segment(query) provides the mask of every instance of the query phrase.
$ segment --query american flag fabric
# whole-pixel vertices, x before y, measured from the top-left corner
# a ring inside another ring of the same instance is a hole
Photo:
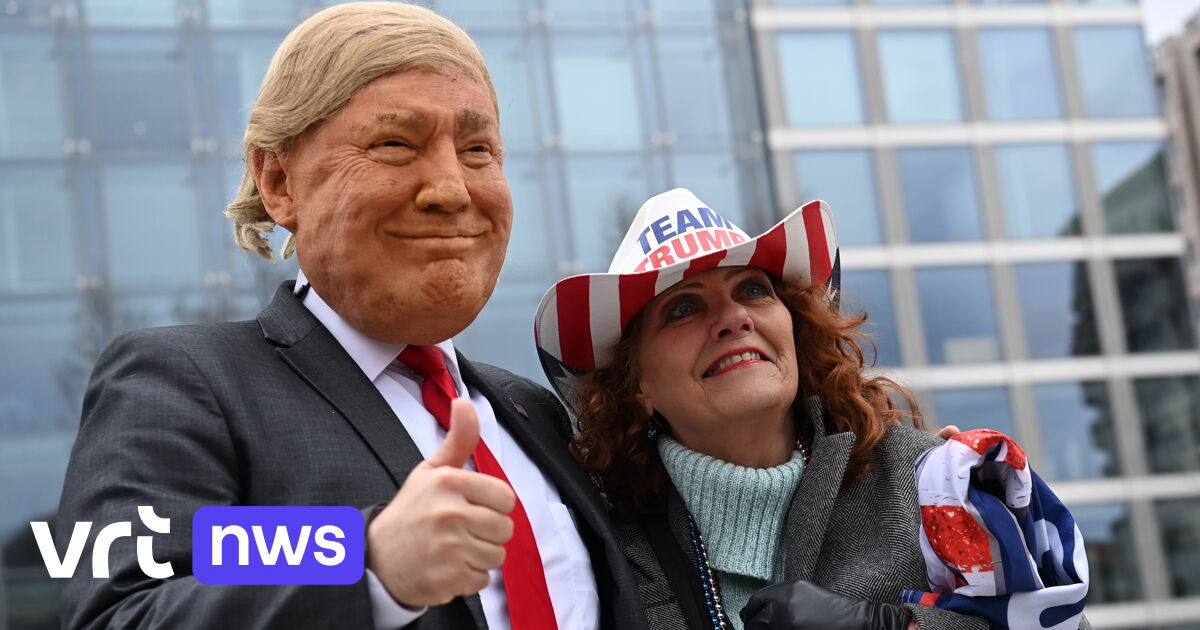
[[[920,540],[931,592],[903,591],[902,602],[930,606],[986,618],[993,628],[1075,630],[1080,622],[1087,596],[1089,576],[1083,538],[1070,513],[1046,484],[1030,469],[1025,454],[1016,442],[1000,432],[982,429],[963,432],[923,454],[916,463],[916,477],[922,521]]]
[[[781,279],[806,285],[820,283],[831,287],[836,298],[840,265],[835,227],[828,205],[819,200],[804,204],[762,235],[753,238],[686,189],[677,188],[648,199],[639,210],[616,253],[607,273],[583,274],[561,280],[548,290],[536,310],[534,334],[540,360],[548,378],[569,406],[574,406],[573,385],[578,376],[610,365],[612,351],[632,319],[653,297],[692,275],[717,267],[752,266],[761,268]]]

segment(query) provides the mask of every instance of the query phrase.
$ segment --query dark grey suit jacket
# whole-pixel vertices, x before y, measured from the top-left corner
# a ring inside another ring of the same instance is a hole
[[[875,448],[872,468],[865,478],[843,487],[842,478],[857,436],[849,432],[828,434],[818,398],[812,397],[806,401],[813,452],[786,515],[781,541],[786,581],[805,580],[850,597],[898,604],[901,590],[927,591],[928,585],[918,537],[920,523],[914,468],[917,456],[943,440],[931,434],[899,426],[890,427],[884,440]],[[673,488],[665,514],[621,526],[618,533],[635,573],[651,629],[710,628],[697,574],[697,561],[689,541],[686,505]],[[906,606],[923,629],[985,630],[989,624],[983,619],[923,606]],[[1085,618],[1080,628],[1091,628]]]
[[[255,321],[142,330],[120,335],[99,359],[86,394],[81,424],[69,464],[57,520],[57,548],[65,550],[75,521],[93,521],[92,535],[111,521],[133,521],[133,535],[152,535],[137,518],[137,505],[152,505],[159,516],[171,518],[171,534],[154,536],[154,558],[172,562],[175,576],[166,580],[147,579],[137,566],[134,538],[119,539],[110,552],[110,579],[92,579],[90,544],[75,574],[61,589],[61,614],[64,628],[374,628],[366,578],[350,586],[215,586],[199,584],[191,574],[191,518],[197,508],[208,505],[351,505],[365,510],[389,500],[423,457],[379,392],[327,330],[293,295],[288,281]],[[500,421],[553,483],[576,516],[596,574],[603,628],[642,628],[645,622],[633,579],[593,485],[567,454],[566,414],[556,399],[536,383],[491,366],[472,363],[459,356],[463,380],[486,395]],[[454,630],[487,627],[477,595],[432,608],[409,628]]]

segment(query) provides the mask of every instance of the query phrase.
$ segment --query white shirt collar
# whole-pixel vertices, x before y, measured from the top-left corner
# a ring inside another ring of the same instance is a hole
[[[368,378],[373,382],[393,363],[406,344],[387,343],[373,339],[350,325],[319,296],[315,289],[310,286],[302,301],[303,305],[325,326]],[[448,370],[461,397],[467,390],[462,380],[452,341],[448,339],[434,345],[442,351]],[[297,273],[296,286],[297,291],[308,282],[302,270]],[[397,364],[406,371],[408,367]]]

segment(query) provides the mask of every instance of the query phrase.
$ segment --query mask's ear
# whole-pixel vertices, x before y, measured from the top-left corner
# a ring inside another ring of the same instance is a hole
[[[276,224],[294,234],[296,230],[296,210],[288,180],[286,158],[277,151],[265,149],[256,149],[252,154],[252,166],[256,185],[265,210]]]

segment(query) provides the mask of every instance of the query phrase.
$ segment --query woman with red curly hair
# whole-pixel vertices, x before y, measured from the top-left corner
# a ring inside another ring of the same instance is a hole
[[[641,208],[606,274],[579,275],[559,282],[542,298],[535,325],[536,344],[547,375],[576,415],[574,455],[596,479],[621,523],[623,552],[634,567],[651,628],[988,628],[985,619],[925,606],[900,604],[901,590],[928,590],[927,575],[918,538],[921,523],[913,470],[917,457],[942,440],[923,431],[912,396],[890,379],[864,375],[862,316],[843,315],[837,308],[839,258],[833,222],[823,201],[809,203],[754,239],[682,188],[653,197]]]

